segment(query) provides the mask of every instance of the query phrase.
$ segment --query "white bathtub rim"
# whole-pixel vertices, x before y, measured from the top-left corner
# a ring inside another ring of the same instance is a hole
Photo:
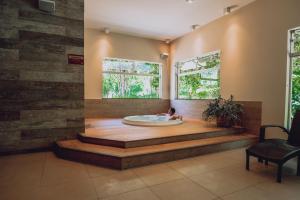
[[[178,119],[174,120],[160,121],[156,121],[138,120],[131,120],[129,119],[133,117],[144,116],[154,116],[152,115],[136,115],[134,116],[128,116],[124,117],[122,121],[124,124],[136,126],[157,127],[168,126],[172,126],[179,125],[183,123],[183,121]]]

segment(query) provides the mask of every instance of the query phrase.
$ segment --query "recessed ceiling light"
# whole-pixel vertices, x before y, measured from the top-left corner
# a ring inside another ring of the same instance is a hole
[[[233,6],[229,6],[224,9],[224,14],[226,15],[230,13],[236,8],[239,6],[237,5],[231,5]]]
[[[165,42],[167,44],[168,44],[172,41],[170,39],[166,39]]]
[[[184,0],[188,3],[192,3],[196,0]]]
[[[195,24],[191,26],[192,30],[196,30],[197,29],[201,26],[197,24]]]
[[[105,34],[109,34],[110,33],[110,29],[108,28],[104,28],[103,31]]]

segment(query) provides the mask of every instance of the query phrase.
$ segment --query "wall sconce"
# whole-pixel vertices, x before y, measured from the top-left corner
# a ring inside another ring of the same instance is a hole
[[[224,15],[227,15],[233,11],[234,9],[238,7],[238,5],[231,5],[233,6],[229,6],[224,9]]]
[[[160,58],[163,60],[167,59],[169,56],[169,54],[165,52],[160,54]]]
[[[193,31],[201,27],[199,26],[201,25],[195,24],[191,26],[191,27]]]
[[[105,34],[109,34],[110,33],[110,29],[108,28],[104,28],[103,31]]]

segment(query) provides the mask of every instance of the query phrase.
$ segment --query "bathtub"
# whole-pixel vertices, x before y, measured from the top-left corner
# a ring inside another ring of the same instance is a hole
[[[138,115],[134,116],[130,116],[124,117],[122,122],[125,124],[139,126],[169,126],[178,125],[183,123],[182,120],[177,119],[175,120],[169,120],[169,118],[165,116],[149,115]]]

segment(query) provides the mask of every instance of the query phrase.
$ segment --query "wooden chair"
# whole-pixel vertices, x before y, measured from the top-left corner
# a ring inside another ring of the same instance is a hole
[[[265,161],[266,166],[270,162],[276,163],[278,165],[277,176],[277,182],[281,183],[282,177],[282,166],[289,160],[293,158],[298,157],[297,172],[297,176],[300,176],[300,110],[297,111],[292,123],[292,126],[289,132],[285,127],[274,125],[265,125],[260,128],[260,132],[259,143],[256,144],[246,149],[246,169],[249,170],[249,162],[250,156],[257,157],[260,162]],[[278,139],[265,139],[265,130],[270,127],[276,127],[282,129],[282,131],[288,134],[288,140]]]

